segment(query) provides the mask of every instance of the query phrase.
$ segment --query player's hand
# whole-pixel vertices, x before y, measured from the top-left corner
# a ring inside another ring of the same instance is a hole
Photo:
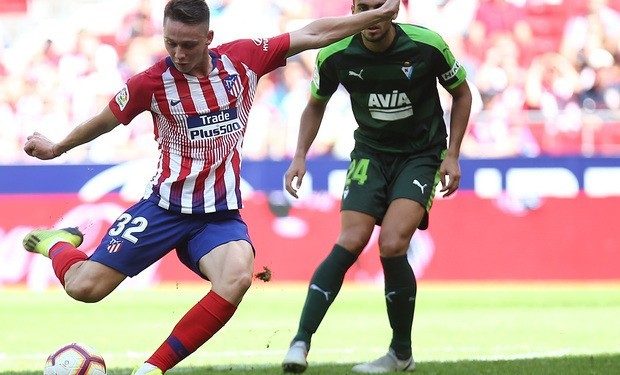
[[[386,2],[380,8],[386,12],[386,18],[389,19],[395,19],[397,16],[399,11],[400,1],[402,0],[386,0]]]
[[[306,163],[305,158],[301,157],[294,157],[289,167],[284,176],[285,187],[286,191],[294,197],[298,198],[297,191],[300,189],[303,178],[306,172]],[[293,186],[293,182],[294,178],[296,180],[294,188]]]
[[[458,189],[460,181],[461,173],[458,158],[451,156],[446,156],[446,157],[441,164],[439,172],[440,176],[440,180],[442,185],[440,192],[442,192],[444,197],[447,197],[451,195]]]
[[[43,160],[47,160],[52,159],[60,155],[57,150],[54,143],[41,134],[37,132],[27,137],[27,140],[24,146],[24,151],[30,156]]]

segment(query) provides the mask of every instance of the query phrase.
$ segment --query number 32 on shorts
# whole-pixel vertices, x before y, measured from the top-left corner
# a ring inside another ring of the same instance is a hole
[[[130,214],[126,213],[122,213],[117,220],[114,226],[109,230],[108,235],[112,237],[115,237],[119,235],[123,238],[133,243],[137,243],[138,239],[134,234],[138,234],[144,231],[148,227],[148,222],[146,218],[142,217],[137,217],[133,218]]]
[[[352,181],[356,181],[359,185],[363,185],[368,178],[367,174],[369,165],[369,159],[352,159],[348,169],[347,174],[346,185],[348,186]]]

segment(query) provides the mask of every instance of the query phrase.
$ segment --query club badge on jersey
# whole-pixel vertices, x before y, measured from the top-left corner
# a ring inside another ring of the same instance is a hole
[[[227,91],[230,95],[238,98],[242,90],[242,87],[241,82],[238,75],[234,74],[235,75],[230,75],[227,77],[223,79],[224,84]]]

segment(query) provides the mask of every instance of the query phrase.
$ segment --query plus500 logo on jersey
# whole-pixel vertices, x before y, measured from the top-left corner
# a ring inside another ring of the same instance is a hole
[[[237,109],[235,108],[229,109],[203,115],[193,116],[188,117],[188,127],[189,137],[191,140],[215,138],[241,130],[241,125],[238,120]]]

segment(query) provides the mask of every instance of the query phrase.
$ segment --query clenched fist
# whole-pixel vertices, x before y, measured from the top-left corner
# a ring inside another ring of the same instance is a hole
[[[29,156],[35,157],[42,160],[47,160],[55,158],[61,154],[57,149],[56,144],[51,142],[51,141],[41,134],[36,132],[31,135],[27,137],[27,142],[25,143],[24,150]]]

